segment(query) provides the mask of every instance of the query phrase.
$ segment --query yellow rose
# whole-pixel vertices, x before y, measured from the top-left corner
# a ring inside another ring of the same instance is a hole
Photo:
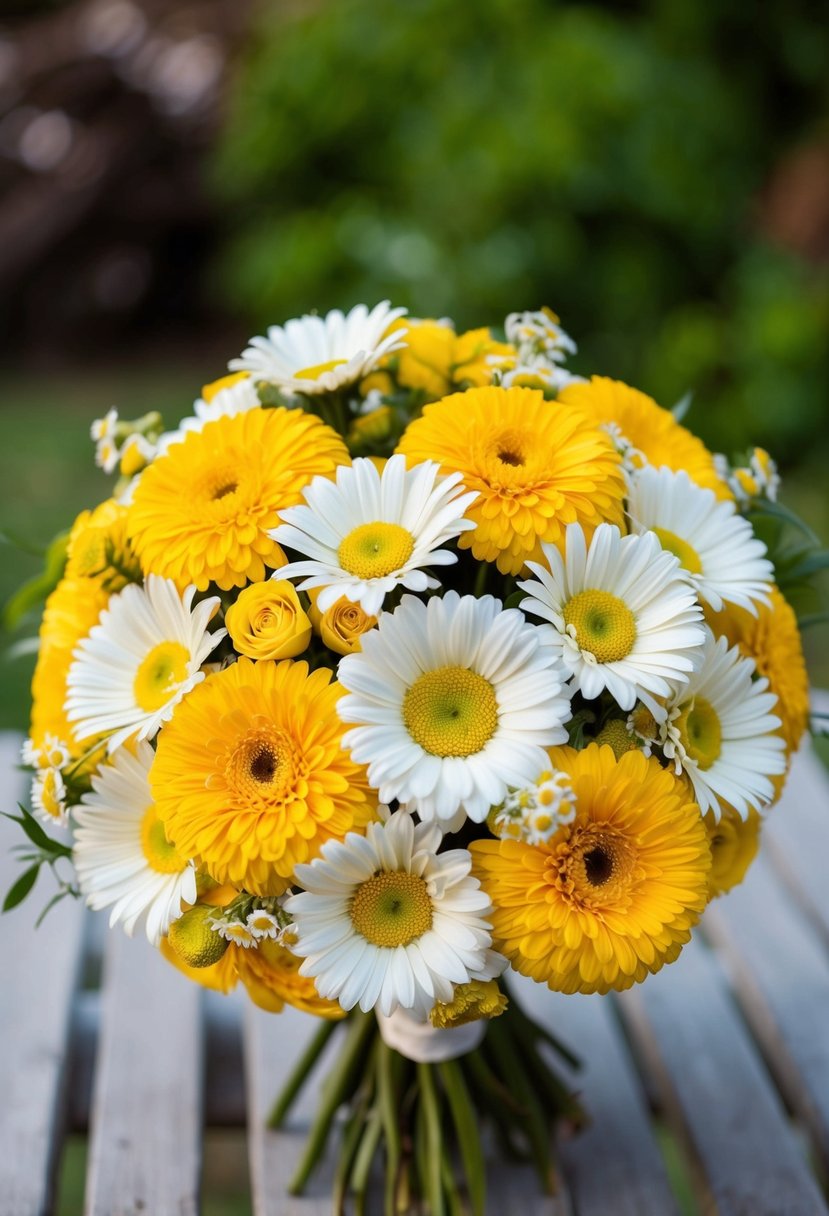
[[[423,390],[431,397],[437,399],[450,392],[451,371],[455,334],[452,328],[433,320],[409,321],[405,338],[406,345],[396,354],[398,358],[398,378],[401,386]]]
[[[269,580],[248,585],[226,613],[225,624],[237,652],[253,659],[274,660],[292,658],[304,651],[309,643],[312,631],[311,621],[303,610],[293,585],[286,580]]]
[[[378,618],[365,613],[360,605],[342,597],[324,613],[320,613],[316,605],[317,592],[312,591],[309,613],[312,622],[324,644],[336,653],[344,655],[361,651],[361,636],[376,625]]]

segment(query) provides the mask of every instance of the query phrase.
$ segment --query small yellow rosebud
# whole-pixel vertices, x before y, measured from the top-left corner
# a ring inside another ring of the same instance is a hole
[[[378,618],[365,613],[360,605],[342,597],[324,613],[320,613],[316,603],[318,592],[310,592],[311,603],[309,613],[312,624],[327,647],[340,655],[352,654],[361,651],[361,636],[377,624]]]
[[[228,948],[229,942],[212,928],[209,921],[216,914],[213,907],[198,903],[171,924],[167,935],[169,944],[182,961],[191,967],[199,968],[211,966],[220,960]]]
[[[234,646],[238,653],[257,660],[275,660],[292,658],[304,651],[309,644],[312,632],[311,621],[301,606],[295,587],[286,580],[271,579],[247,586],[225,614],[225,623]]]

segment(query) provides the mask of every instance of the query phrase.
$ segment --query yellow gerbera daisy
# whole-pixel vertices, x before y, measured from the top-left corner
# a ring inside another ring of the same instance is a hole
[[[652,398],[622,382],[594,375],[589,382],[573,382],[558,393],[558,401],[567,406],[576,406],[597,425],[609,427],[626,448],[630,449],[628,455],[636,468],[646,463],[658,468],[664,466],[676,471],[684,470],[695,484],[712,490],[721,498],[727,499],[732,497],[726,484],[717,473],[713,456],[699,439],[677,422],[670,411],[658,405]]]
[[[741,883],[758,852],[760,842],[761,816],[752,809],[745,820],[732,808],[725,806],[721,818],[717,822],[711,812],[703,816],[712,856],[712,863],[709,875],[709,900],[721,895]]]
[[[495,562],[502,573],[518,573],[529,559],[542,560],[541,541],[562,545],[567,523],[580,522],[588,537],[603,520],[623,526],[622,503],[624,488],[620,459],[609,436],[594,425],[576,408],[563,409],[556,401],[546,401],[541,390],[487,387],[452,395],[425,407],[422,416],[407,427],[398,447],[412,465],[427,459],[438,460],[444,473],[461,472],[465,489],[478,491],[479,497],[466,511],[477,527],[459,537],[460,548],[471,548],[475,559]]]
[[[184,438],[143,472],[129,510],[128,531],[145,573],[156,573],[173,580],[181,591],[191,582],[204,591],[212,581],[224,590],[265,578],[265,566],[278,567],[286,560],[278,544],[267,534],[278,522],[277,511],[299,502],[302,490],[316,474],[327,476],[349,459],[343,439],[317,417],[299,410],[256,409],[220,418]]]
[[[72,757],[76,758],[89,750],[92,741],[80,742],[66,716],[67,676],[72,660],[72,653],[78,642],[89,634],[109,600],[109,595],[97,579],[71,577],[63,579],[47,599],[40,631],[40,647],[32,684],[32,699],[31,736],[34,744],[39,747],[47,734],[54,735],[68,745]]]
[[[313,858],[328,839],[339,838],[372,818],[373,806],[363,767],[352,761],[340,744],[345,728],[335,710],[342,691],[326,668],[309,673],[307,663],[289,660],[253,662],[244,658],[224,670],[210,675],[187,695],[160,733],[151,782],[158,812],[172,841],[182,854],[195,859],[220,883],[230,883],[256,895],[279,895],[289,886],[295,865]]]
[[[344,1017],[346,1012],[338,1002],[327,1000],[319,996],[312,978],[301,976],[299,970],[303,960],[288,949],[274,941],[265,939],[259,942],[257,948],[239,951],[236,960],[239,979],[245,986],[252,1001],[270,1012],[281,1012],[286,1003],[313,1015],[333,1019]]]
[[[603,992],[625,989],[676,957],[707,902],[710,852],[702,817],[682,784],[654,758],[630,751],[617,759],[610,747],[592,744],[580,752],[568,747],[550,749],[552,767],[566,772],[575,795],[576,815],[572,822],[560,828],[547,844],[534,846],[509,839],[472,842],[473,870],[493,903],[493,947],[508,957],[517,971],[562,992]]]
[[[757,616],[734,604],[727,604],[723,611],[716,613],[706,610],[706,618],[716,636],[726,636],[730,647],[736,645],[743,654],[754,659],[758,673],[768,679],[770,688],[779,698],[775,711],[782,720],[782,733],[790,752],[797,749],[809,723],[809,683],[800,634],[794,611],[778,589],[772,587],[769,606],[757,602]]]

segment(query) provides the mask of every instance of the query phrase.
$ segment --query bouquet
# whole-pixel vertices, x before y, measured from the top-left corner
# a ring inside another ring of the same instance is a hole
[[[417,1197],[433,1211],[484,1211],[481,1123],[489,1121],[505,1151],[532,1159],[545,1188],[553,1185],[550,1130],[557,1119],[579,1122],[580,1107],[556,1071],[567,1049],[523,1012],[504,981],[509,969],[564,993],[625,989],[678,957],[707,903],[743,879],[808,720],[808,685],[796,615],[783,593],[821,566],[813,535],[777,500],[778,472],[760,448],[731,463],[709,452],[673,411],[614,379],[574,376],[564,366],[575,345],[549,310],[509,315],[502,331],[457,332],[449,321],[415,320],[385,303],[274,325],[209,385],[174,431],[155,412],[128,423],[113,410],[91,426],[99,466],[119,476],[112,493],[51,545],[25,764],[33,770],[31,809],[20,808],[27,866],[5,903],[20,903],[44,863],[59,879],[55,899],[77,895],[131,935],[138,927],[190,979],[224,992],[241,983],[255,1003],[277,1014],[288,1003],[320,1018],[320,1030],[273,1111],[279,1123],[330,1035],[342,1040],[294,1187],[301,1190],[339,1113],[345,1110],[334,1204],[363,1203],[373,1163],[383,1164],[386,1212],[404,1212]]]

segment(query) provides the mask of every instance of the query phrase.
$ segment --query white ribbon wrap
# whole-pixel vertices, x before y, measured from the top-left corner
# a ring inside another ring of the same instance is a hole
[[[486,1019],[481,1019],[451,1028],[436,1028],[429,1022],[417,1022],[403,1008],[398,1008],[389,1017],[375,1010],[381,1036],[387,1045],[412,1061],[430,1063],[454,1059],[475,1049],[483,1039],[486,1027]]]

